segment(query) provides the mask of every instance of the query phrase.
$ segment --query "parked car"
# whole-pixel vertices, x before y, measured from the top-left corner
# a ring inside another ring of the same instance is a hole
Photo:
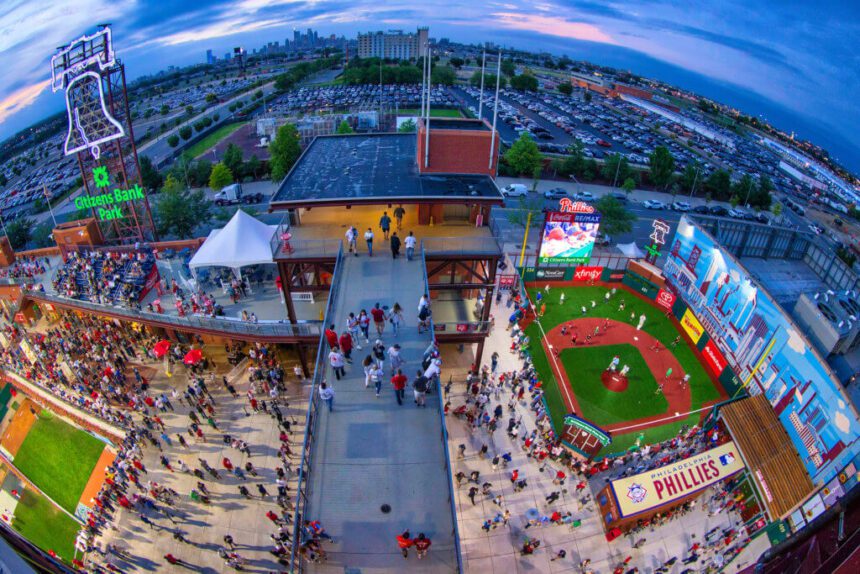
[[[724,217],[729,215],[729,211],[725,207],[721,206],[713,206],[709,209],[712,215]]]
[[[808,226],[809,230],[818,235],[822,234],[825,230],[823,228],[811,222]]]
[[[742,209],[738,207],[733,207],[728,212],[729,216],[739,219],[749,219],[749,213]]]
[[[585,191],[581,192],[577,192],[574,196],[574,199],[579,200],[577,201],[591,202],[595,199],[592,193]]]
[[[614,192],[610,195],[618,201],[624,203],[626,203],[628,200],[627,194],[622,192]]]
[[[686,212],[690,211],[691,207],[689,203],[681,201],[674,201],[671,206],[673,210],[682,212]]]
[[[666,205],[662,201],[654,200],[644,200],[642,205],[648,209],[660,210],[665,209]]]
[[[706,205],[699,205],[697,206],[692,208],[692,213],[703,214],[708,215],[712,213],[711,208]]]
[[[511,184],[504,187],[501,191],[504,196],[509,197],[523,197],[527,196],[528,191],[526,186],[522,184]]]
[[[553,188],[544,192],[544,197],[547,199],[561,199],[569,196],[568,191],[562,188],[556,187],[558,188]]]

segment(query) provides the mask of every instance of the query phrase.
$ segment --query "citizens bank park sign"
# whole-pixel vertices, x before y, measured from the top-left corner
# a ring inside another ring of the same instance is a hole
[[[611,486],[621,516],[627,518],[684,498],[699,492],[740,472],[744,467],[735,443],[731,441],[718,447],[662,467],[630,477],[612,481]]]

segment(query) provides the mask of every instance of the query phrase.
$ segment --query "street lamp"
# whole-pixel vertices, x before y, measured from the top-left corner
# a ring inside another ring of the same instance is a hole
[[[691,188],[690,198],[692,199],[699,174],[701,168],[697,166],[694,181]]]

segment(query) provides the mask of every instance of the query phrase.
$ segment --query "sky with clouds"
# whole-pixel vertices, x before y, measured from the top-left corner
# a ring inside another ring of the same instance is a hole
[[[860,148],[854,137],[860,130],[860,113],[855,101],[860,91],[860,55],[854,43],[860,36],[860,2],[832,0],[772,2],[757,0],[686,1],[612,0],[561,1],[535,0],[468,2],[449,0],[402,1],[332,0],[6,0],[0,4],[0,62],[5,73],[0,88],[0,141],[48,114],[63,109],[63,96],[51,92],[49,60],[56,47],[95,29],[98,23],[112,23],[117,54],[125,61],[129,79],[160,70],[170,64],[182,65],[204,61],[206,48],[222,54],[236,44],[249,49],[291,36],[294,26],[352,37],[359,31],[430,25],[431,36],[467,42],[492,41],[505,46],[545,50],[624,69],[668,81],[764,117],[824,146],[855,171],[860,172]]]

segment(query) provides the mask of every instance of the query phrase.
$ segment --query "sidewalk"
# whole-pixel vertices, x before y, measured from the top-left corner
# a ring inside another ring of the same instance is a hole
[[[365,388],[362,360],[369,354],[376,330],[371,321],[369,345],[361,340],[362,350],[353,348],[353,364],[346,367],[346,377],[338,381],[330,371],[326,378],[336,391],[333,413],[321,403],[314,446],[307,520],[319,520],[336,541],[324,545],[329,560],[308,566],[314,572],[392,572],[407,568],[411,572],[456,572],[452,517],[437,394],[427,395],[427,408],[417,409],[408,385],[403,406],[398,406],[390,380],[390,367],[386,364],[381,395],[377,399],[374,388]],[[403,256],[394,261],[389,251],[383,248],[370,259],[363,248],[359,258],[346,254],[340,274],[334,280],[343,282],[334,306],[334,322],[339,333],[344,330],[348,313],[371,309],[377,302],[390,307],[397,301],[404,309],[405,322],[396,338],[388,323],[382,340],[387,349],[396,342],[402,346],[403,370],[411,382],[420,366],[422,353],[430,341],[429,333],[417,334],[417,303],[425,288],[420,255],[410,262]],[[422,532],[433,541],[428,556],[419,563],[413,550],[407,563],[401,556],[395,538],[407,528],[414,537]],[[382,510],[383,505],[390,505],[390,513]]]

